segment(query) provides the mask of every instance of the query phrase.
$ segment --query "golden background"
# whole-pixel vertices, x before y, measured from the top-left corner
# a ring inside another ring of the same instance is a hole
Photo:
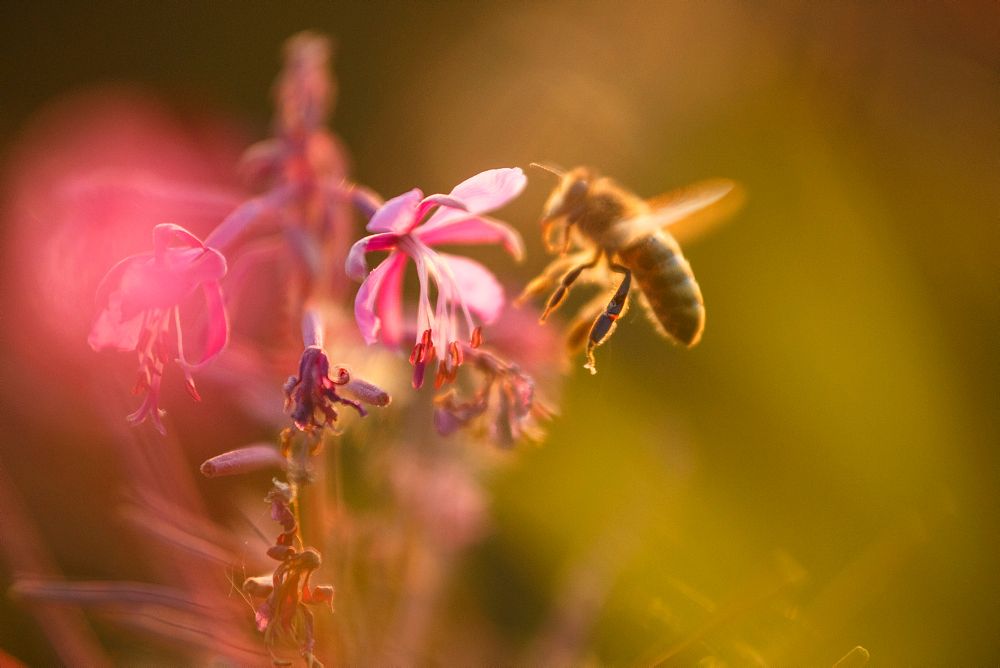
[[[355,178],[388,196],[415,186],[438,193],[483,168],[540,161],[594,165],[647,197],[712,175],[734,178],[746,187],[747,205],[732,221],[684,248],[706,297],[707,326],[703,342],[691,352],[666,346],[634,308],[598,356],[599,374],[591,378],[576,360],[548,440],[493,482],[494,532],[461,563],[461,581],[512,647],[525,643],[544,624],[580,564],[589,564],[591,596],[573,604],[584,618],[586,656],[600,663],[625,664],[667,656],[685,666],[710,653],[732,662],[831,665],[858,643],[871,651],[875,665],[985,665],[1000,659],[1000,571],[998,567],[1000,322],[1000,11],[995,3],[689,3],[685,2],[157,3],[8,4],[0,32],[0,142],[11,146],[35,112],[57,95],[106,82],[139,82],[181,111],[206,107],[241,120],[255,137],[266,134],[282,40],[308,28],[334,36],[339,97],[332,124],[353,154]],[[63,442],[97,437],[74,431],[72,414],[39,390],[55,376],[22,383],[33,369],[14,342],[2,348],[3,463],[66,574],[108,578],[133,569],[126,544],[107,547],[113,536],[96,504],[116,483],[113,463],[66,461]],[[528,260],[513,271],[506,260],[493,266],[515,290],[546,264],[536,224],[550,180],[531,172],[528,190],[503,214],[528,240]],[[0,602],[0,647],[34,665],[53,661],[42,635],[15,604]],[[20,314],[4,306],[3,335],[13,341]]]

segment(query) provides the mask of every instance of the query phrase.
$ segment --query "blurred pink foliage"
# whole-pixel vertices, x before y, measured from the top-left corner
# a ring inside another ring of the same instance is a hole
[[[168,221],[200,234],[240,202],[233,169],[239,154],[240,137],[232,125],[205,117],[180,120],[148,94],[125,88],[110,88],[71,96],[55,103],[36,118],[13,151],[9,164],[17,166],[7,174],[9,208],[6,215],[12,235],[10,257],[16,261],[13,278],[31,297],[26,306],[53,335],[73,345],[83,341],[93,319],[93,297],[99,280],[118,259],[147,245],[151,228]]]

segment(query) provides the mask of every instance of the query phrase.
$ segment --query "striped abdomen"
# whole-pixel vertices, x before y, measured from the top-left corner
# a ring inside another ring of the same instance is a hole
[[[665,335],[673,341],[690,347],[697,343],[704,327],[705,315],[702,294],[688,263],[682,254],[679,245],[669,234],[659,231],[640,239],[618,252],[621,263],[633,272],[633,276],[645,298],[645,304]]]

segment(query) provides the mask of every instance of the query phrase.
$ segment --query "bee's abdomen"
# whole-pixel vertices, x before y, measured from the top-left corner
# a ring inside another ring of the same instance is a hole
[[[633,276],[644,295],[646,305],[666,336],[678,343],[688,346],[696,344],[701,336],[705,321],[705,313],[702,294],[689,265],[675,240],[666,233],[656,232],[637,241],[618,253],[621,262],[633,272]]]

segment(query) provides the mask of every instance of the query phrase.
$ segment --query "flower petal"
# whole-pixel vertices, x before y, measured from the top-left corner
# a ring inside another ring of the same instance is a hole
[[[120,290],[124,275],[133,265],[147,263],[154,256],[150,253],[145,253],[128,257],[115,264],[105,275],[101,280],[97,288],[95,301],[99,307],[106,308],[109,298],[113,292]]]
[[[441,244],[479,244],[500,242],[515,259],[520,261],[524,254],[524,245],[520,234],[509,225],[486,217],[474,217],[470,218],[459,218],[417,228],[413,234],[426,244],[430,246]]]
[[[359,281],[363,280],[368,273],[365,258],[365,253],[393,249],[398,241],[399,235],[392,233],[381,233],[368,236],[355,242],[349,251],[345,266],[345,273],[354,280]]]
[[[501,207],[520,193],[526,185],[526,178],[521,168],[501,168],[484,171],[458,184],[450,193],[451,197],[464,203],[468,213],[474,214],[487,213]],[[463,213],[458,209],[442,208],[431,217],[427,224],[432,225],[462,217]]]
[[[366,229],[372,232],[385,232],[406,233],[416,223],[415,216],[419,203],[423,198],[423,193],[417,188],[391,199],[375,212],[368,224]]]
[[[415,220],[419,222],[424,217],[427,212],[436,207],[446,207],[456,209],[463,211],[467,211],[467,206],[463,202],[448,195],[439,194],[436,194],[425,197],[421,202],[415,215]]]
[[[495,277],[488,269],[478,262],[459,256],[439,253],[439,256],[447,262],[460,294],[467,306],[478,315],[484,324],[490,324],[498,318],[503,308],[505,301],[505,293],[503,288]]]
[[[170,223],[155,225],[152,232],[154,249],[158,255],[173,246],[179,246],[183,248],[204,248],[203,243],[193,234],[184,228],[178,225]]]
[[[405,270],[407,255],[400,253],[389,256],[385,263],[389,265],[386,269],[376,302],[376,307],[381,323],[380,339],[387,345],[396,347],[402,339],[403,330],[402,286]]]
[[[397,260],[393,258],[406,258],[400,253],[393,253],[368,274],[357,293],[355,301],[355,318],[361,333],[367,344],[371,345],[378,340],[382,323],[376,310],[376,306],[384,279]]]
[[[127,319],[142,311],[154,308],[165,309],[177,305],[203,283],[222,279],[227,269],[225,258],[216,250],[209,248],[192,248],[186,249],[168,248],[160,258],[145,258],[141,261],[129,263],[121,272],[118,282],[123,317]],[[118,270],[117,265],[112,271]]]
[[[98,315],[88,336],[88,344],[96,351],[110,349],[122,351],[133,351],[137,346],[143,322],[143,313],[138,314],[128,319],[123,319],[121,311],[121,299],[119,293],[115,292],[110,295],[108,302]]]
[[[204,350],[200,359],[194,363],[189,362],[185,357],[179,332],[178,335],[178,363],[188,373],[199,370],[218,356],[227,345],[229,337],[229,323],[224,304],[224,298],[220,284],[216,281],[207,281],[202,284],[202,289],[205,299],[207,321]]]
[[[226,273],[228,269],[225,257],[218,251],[211,248],[205,247],[201,249],[181,250],[172,249],[165,257],[167,268],[188,286],[190,290],[201,283],[220,280]]]
[[[126,276],[137,267],[149,263],[152,259],[152,255],[148,253],[127,257],[112,267],[102,279],[97,289],[96,302],[100,310],[88,336],[88,344],[95,350],[113,349],[123,351],[134,350],[137,345],[144,315],[140,312],[134,311],[127,314],[123,313],[123,290],[122,286]]]

